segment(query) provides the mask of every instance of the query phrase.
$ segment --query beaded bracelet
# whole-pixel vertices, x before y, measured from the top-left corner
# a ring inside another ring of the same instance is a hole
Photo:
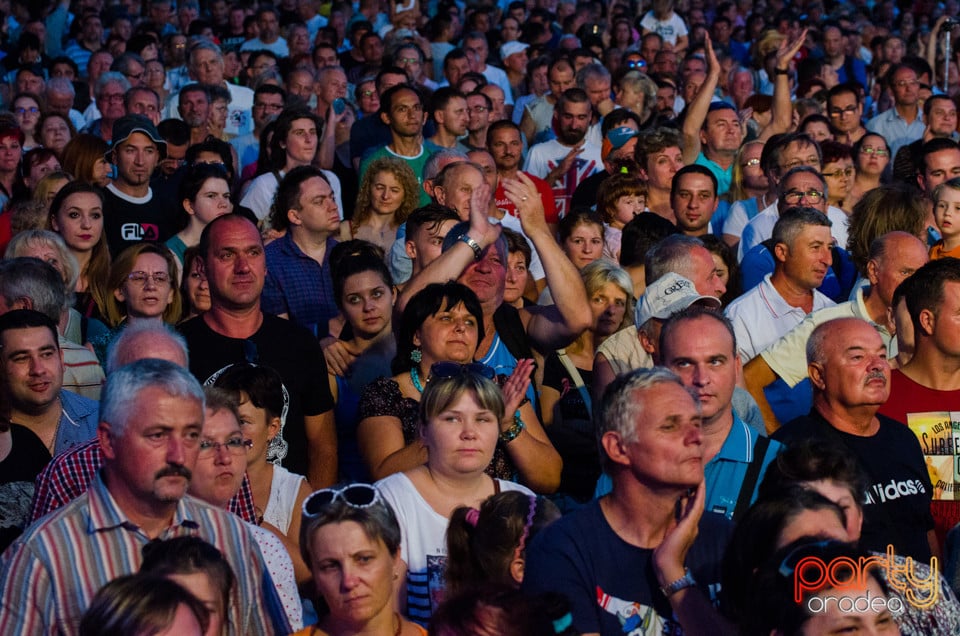
[[[498,440],[504,444],[508,444],[517,438],[526,427],[521,418],[519,409],[514,413],[514,425],[505,431],[500,433]]]

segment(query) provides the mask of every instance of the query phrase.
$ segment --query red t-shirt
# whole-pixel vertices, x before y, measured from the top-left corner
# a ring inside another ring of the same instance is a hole
[[[936,530],[942,545],[947,531],[960,522],[960,429],[960,391],[943,391],[931,389],[915,382],[898,369],[892,372],[890,397],[878,412],[909,426],[919,440],[934,489],[931,510],[936,523]]]
[[[540,195],[544,208],[546,222],[549,224],[555,224],[559,222],[553,191],[543,179],[529,173],[524,172],[534,183]],[[503,185],[499,181],[495,195],[496,203],[497,207],[504,210],[511,216],[518,217],[517,211],[515,206],[506,195]]]

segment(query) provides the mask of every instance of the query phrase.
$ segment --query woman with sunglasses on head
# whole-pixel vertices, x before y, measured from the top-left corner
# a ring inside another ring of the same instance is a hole
[[[358,446],[372,476],[376,479],[421,465],[427,460],[427,451],[419,435],[418,408],[433,364],[439,362],[471,363],[484,333],[480,303],[472,290],[458,282],[430,284],[415,295],[404,309],[397,332],[397,354],[392,364],[393,378],[378,378],[364,389],[359,403]],[[537,491],[552,492],[559,482],[560,458],[550,443],[531,405],[520,396],[508,401],[506,415],[501,420],[501,432],[514,431],[511,443],[498,445],[488,468],[490,474],[503,479],[519,480]],[[533,367],[533,360],[521,360],[509,380],[502,376],[503,385],[520,382],[527,386]]]
[[[516,427],[502,432],[506,403],[515,404],[521,400],[530,380],[514,376],[501,388],[492,381],[493,370],[484,365],[474,364],[437,363],[431,368],[418,411],[420,442],[428,454],[426,464],[390,476],[376,483],[381,493],[396,512],[402,529],[401,556],[406,568],[406,615],[424,625],[444,595],[444,573],[447,550],[446,532],[450,516],[461,506],[479,508],[484,500],[503,491],[520,491],[531,497],[532,491],[516,483],[491,477],[486,471],[498,446],[510,445],[522,429],[522,423],[517,422]]]
[[[317,604],[319,619],[317,623],[298,632],[293,636],[426,636],[426,630],[407,620],[394,609],[396,594],[395,586],[403,570],[400,547],[401,532],[395,513],[374,486],[356,483],[339,490],[326,489],[315,492],[304,502],[300,541],[301,554],[311,570],[318,595],[323,602]]]
[[[876,133],[867,133],[853,145],[853,158],[856,171],[855,178],[849,188],[849,193],[845,201],[846,209],[852,210],[853,206],[868,192],[878,187],[887,181],[885,171],[891,161],[889,146],[883,136]]]

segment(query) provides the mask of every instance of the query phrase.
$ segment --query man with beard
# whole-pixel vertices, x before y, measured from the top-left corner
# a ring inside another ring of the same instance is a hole
[[[190,137],[189,146],[202,142],[207,136],[209,131],[208,120],[210,109],[210,94],[204,86],[195,83],[184,87],[178,95],[178,110],[180,117],[190,128]]]
[[[141,115],[127,115],[117,120],[113,126],[113,145],[106,158],[117,166],[117,176],[104,192],[104,231],[111,254],[114,258],[125,248],[143,241],[164,242],[176,232],[175,218],[150,188],[150,180],[154,170],[165,154],[166,144],[150,120]]]
[[[552,187],[559,217],[561,218],[568,212],[572,196],[578,185],[588,177],[603,169],[600,147],[589,142],[586,138],[593,112],[589,97],[583,89],[572,88],[563,92],[558,100],[553,117],[553,126],[557,135],[556,139],[539,143],[530,148],[524,170],[543,179]]]
[[[495,200],[497,208],[502,209],[508,214],[514,217],[518,216],[516,208],[507,196],[502,184],[501,179],[516,179],[522,157],[521,129],[511,121],[504,120],[493,123],[487,131],[487,149],[495,162],[498,176]],[[533,181],[544,204],[545,217],[551,232],[555,233],[559,221],[549,185],[542,179],[530,173],[525,173]]]
[[[860,547],[883,554],[891,544],[896,554],[928,563],[936,542],[930,510],[932,487],[919,442],[909,429],[878,412],[890,395],[890,368],[887,358],[887,349],[880,335],[872,325],[860,318],[839,318],[821,324],[813,330],[806,347],[808,372],[813,388],[813,408],[809,414],[793,420],[773,434],[773,439],[789,445],[805,439],[816,438],[841,445],[855,457],[869,480]]]
[[[436,125],[436,133],[427,140],[439,148],[457,148],[459,139],[467,134],[468,114],[466,97],[454,88],[445,87],[437,90],[433,95],[431,101],[431,114]]]

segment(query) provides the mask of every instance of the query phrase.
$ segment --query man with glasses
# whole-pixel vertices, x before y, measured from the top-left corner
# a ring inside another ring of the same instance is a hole
[[[862,122],[863,107],[860,97],[859,89],[856,85],[848,84],[840,84],[830,89],[827,98],[827,114],[834,130],[835,140],[850,146],[860,140],[867,131]]]
[[[145,64],[142,58],[138,55],[134,53],[126,52],[115,58],[110,68],[111,71],[120,73],[125,77],[132,87],[140,86],[144,84],[144,78]]]
[[[236,151],[239,165],[238,173],[242,173],[245,168],[257,161],[260,149],[260,137],[266,125],[277,117],[283,109],[286,97],[285,91],[280,87],[270,84],[264,84],[255,91],[252,115],[254,126],[253,131],[235,138],[229,141]]]
[[[894,98],[894,107],[878,115],[869,121],[866,126],[869,131],[882,135],[887,142],[893,157],[901,147],[922,138],[925,131],[923,116],[919,106],[920,84],[917,71],[909,65],[899,64],[887,72],[888,84]]]
[[[768,173],[772,180],[771,185],[776,184],[778,196],[774,201],[747,223],[741,235],[738,256],[742,262],[748,252],[771,237],[773,228],[781,211],[793,206],[810,206],[824,212],[832,222],[831,230],[837,245],[846,245],[848,233],[847,215],[841,209],[827,205],[825,180],[820,173],[822,166],[822,155],[818,144],[805,133],[790,133],[780,136],[775,136],[768,141],[761,157],[761,165],[769,167]]]
[[[151,175],[166,153],[166,144],[150,120],[141,115],[127,115],[118,119],[112,126],[114,143],[106,158],[117,166],[117,175],[104,191],[104,231],[111,254],[114,258],[125,248],[143,241],[163,243],[177,231],[174,216],[150,187]]]
[[[95,88],[95,102],[88,111],[94,118],[81,132],[96,135],[109,143],[112,139],[112,129],[115,122],[126,114],[124,103],[124,96],[131,86],[127,79],[120,73],[108,71],[98,78]]]
[[[119,576],[136,572],[142,560],[141,549],[147,541],[187,535],[196,535],[220,549],[235,574],[236,589],[226,610],[231,624],[241,633],[289,633],[289,624],[277,598],[275,586],[264,569],[262,553],[238,517],[186,495],[198,458],[204,414],[204,395],[201,386],[185,369],[164,360],[141,360],[111,373],[104,389],[97,434],[104,461],[85,494],[33,526],[5,552],[0,565],[0,632],[5,634],[54,633],[77,634],[83,612],[102,585]],[[70,567],[62,568],[64,555],[70,553]]]

